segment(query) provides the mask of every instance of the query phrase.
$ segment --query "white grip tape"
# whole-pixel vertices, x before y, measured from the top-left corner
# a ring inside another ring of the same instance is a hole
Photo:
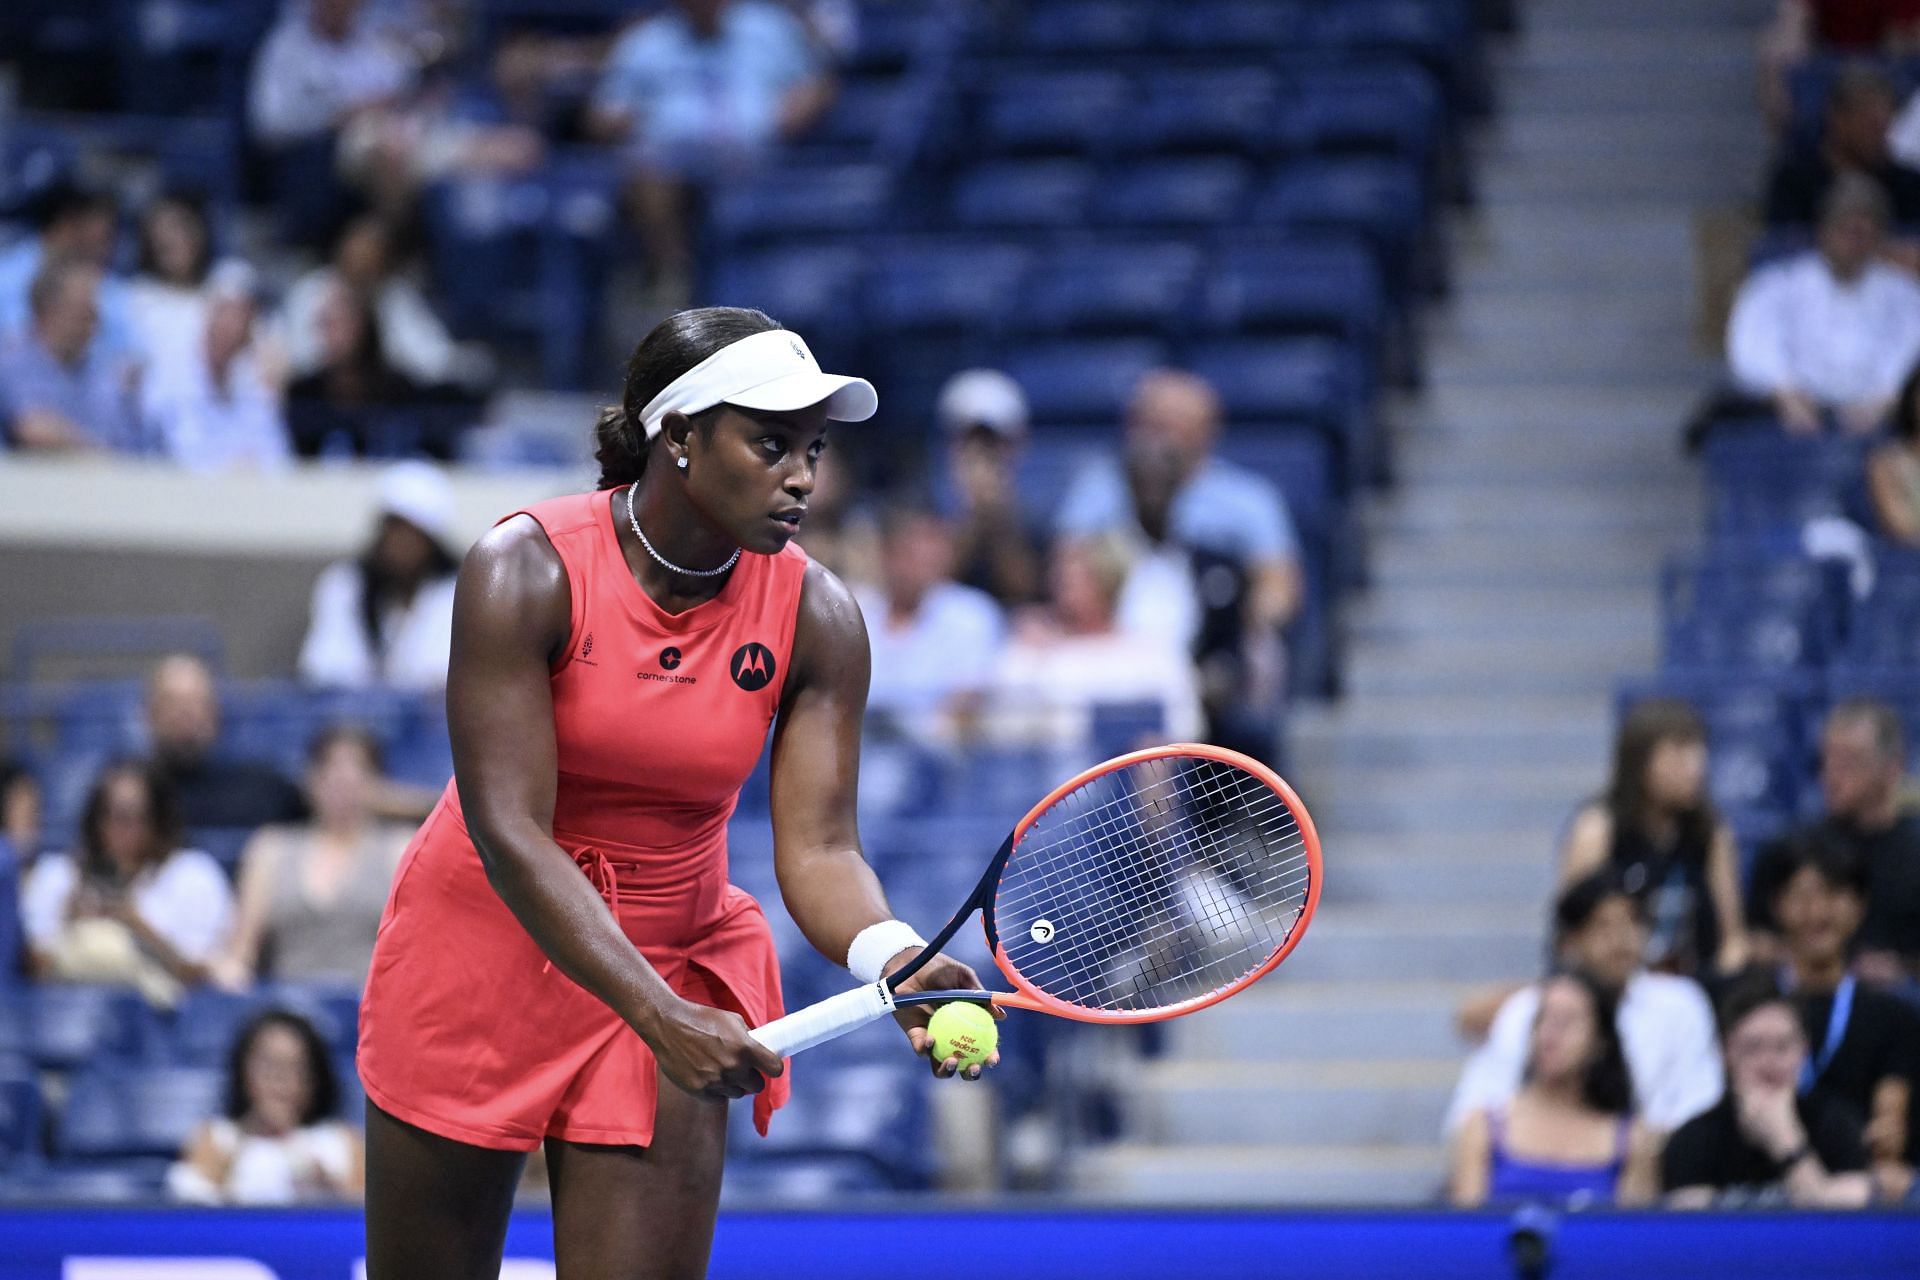
[[[894,1008],[893,996],[882,980],[830,997],[755,1029],[751,1033],[756,1040],[783,1057],[838,1037],[887,1014]]]

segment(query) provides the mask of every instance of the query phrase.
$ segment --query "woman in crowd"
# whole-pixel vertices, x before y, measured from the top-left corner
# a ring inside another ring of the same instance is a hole
[[[347,725],[322,730],[311,745],[305,789],[314,815],[309,825],[263,827],[245,847],[240,865],[237,919],[232,942],[215,973],[222,984],[243,990],[263,973],[278,979],[364,984],[388,887],[409,832],[377,821],[372,807],[382,769],[378,744],[365,731]]]
[[[314,587],[309,628],[298,662],[301,678],[316,685],[349,688],[385,687],[427,692],[445,687],[451,638],[455,576],[459,564],[450,546],[454,535],[454,501],[450,483],[436,467],[422,462],[406,462],[390,468],[379,481],[380,520],[371,541],[356,560],[335,562],[322,572]]]
[[[198,355],[207,312],[206,286],[213,268],[212,242],[204,205],[198,198],[182,192],[168,192],[154,199],[140,219],[137,274],[128,287],[129,318],[138,355],[148,370],[169,370],[189,363]]]
[[[1521,1087],[1506,1105],[1472,1111],[1454,1136],[1448,1198],[1459,1208],[1518,1201],[1649,1203],[1656,1191],[1657,1138],[1635,1120],[1630,1077],[1618,1032],[1615,1001],[1591,977],[1571,970],[1557,974],[1542,984]]]
[[[1604,793],[1576,814],[1562,850],[1559,883],[1561,891],[1604,866],[1613,866],[1642,907],[1649,923],[1648,966],[1657,970],[1698,977],[1735,970],[1745,962],[1748,950],[1740,909],[1736,854],[1731,832],[1718,817],[1707,794],[1707,752],[1704,725],[1692,707],[1678,699],[1652,698],[1633,706],[1621,726],[1614,747],[1612,776]]]
[[[171,792],[155,772],[140,764],[118,763],[101,772],[84,807],[80,856],[52,854],[41,857],[28,872],[22,891],[22,916],[32,972],[48,979],[130,982],[156,1003],[173,1004],[182,986],[203,981],[230,928],[233,901],[224,872],[206,852],[180,848],[180,823]]]
[[[175,1199],[194,1203],[263,1205],[359,1199],[364,1185],[364,1152],[358,1133],[338,1118],[339,1084],[320,1035],[307,1019],[285,1010],[269,1010],[253,1018],[238,1035],[230,1056],[224,1115],[201,1124],[186,1144],[179,1161],[168,1171],[168,1189]]]
[[[1891,413],[1890,437],[1874,449],[1868,460],[1868,489],[1881,535],[1909,547],[1920,547],[1920,366],[1903,383]]]

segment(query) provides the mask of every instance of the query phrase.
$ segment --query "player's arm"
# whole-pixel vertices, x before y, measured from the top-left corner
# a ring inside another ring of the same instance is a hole
[[[520,517],[496,527],[466,556],[457,581],[447,699],[457,786],[467,825],[494,889],[557,967],[620,1014],[648,1042],[668,1079],[689,1092],[732,1098],[761,1088],[761,1074],[779,1075],[780,1060],[751,1039],[737,1015],[680,1000],[626,936],[599,894],[550,835],[558,773],[549,665],[570,640],[570,591],[560,558],[532,518]]]
[[[884,893],[861,851],[856,818],[860,739],[870,674],[870,649],[861,613],[847,588],[824,566],[809,564],[803,584],[792,650],[792,665],[773,736],[771,782],[776,871],[786,909],[810,942],[833,963],[844,964],[855,937],[867,926],[893,918]],[[941,956],[931,961],[902,986],[902,991],[980,988],[979,978],[965,965]],[[931,1043],[924,1030],[932,1011],[916,1006],[898,1013],[916,1052],[929,1052]],[[918,947],[903,950],[885,964],[887,973],[902,967],[920,951]]]

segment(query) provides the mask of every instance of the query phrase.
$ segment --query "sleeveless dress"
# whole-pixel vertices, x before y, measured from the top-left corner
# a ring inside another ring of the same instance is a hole
[[[1497,1109],[1487,1112],[1490,1134],[1490,1170],[1488,1202],[1496,1204],[1532,1201],[1556,1204],[1583,1203],[1612,1203],[1627,1158],[1632,1120],[1624,1117],[1617,1121],[1614,1150],[1609,1160],[1595,1164],[1564,1163],[1533,1160],[1513,1154],[1507,1144],[1505,1111]]]
[[[572,597],[570,644],[551,672],[558,773],[552,835],[606,899],[624,931],[674,991],[686,999],[735,1012],[756,1027],[782,1015],[779,967],[767,921],[755,899],[727,882],[727,824],[774,721],[787,672],[806,556],[794,545],[773,556],[744,553],[718,596],[677,615],[665,613],[638,585],[619,550],[608,490],[542,502],[523,511],[539,522],[564,564]],[[614,1011],[554,967],[489,884],[451,783],[401,859],[382,919],[361,1012],[358,1065],[369,1099],[391,1115],[436,1134],[487,1148],[531,1151],[547,1137],[603,1145],[646,1146],[652,1139],[658,1084],[656,1062],[642,1039]],[[790,1091],[784,1074],[755,1096],[754,1119],[761,1134]]]

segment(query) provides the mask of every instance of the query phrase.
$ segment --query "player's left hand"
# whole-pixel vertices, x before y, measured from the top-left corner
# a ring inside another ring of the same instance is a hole
[[[969,966],[942,954],[934,957],[917,973],[900,985],[898,995],[937,990],[980,990],[981,980]],[[905,1031],[915,1053],[929,1058],[935,1077],[948,1079],[960,1071],[958,1058],[935,1061],[932,1056],[933,1041],[926,1029],[934,1011],[931,1006],[913,1005],[896,1009],[893,1016]],[[905,966],[919,954],[922,948],[910,946],[896,955],[885,965],[885,972],[891,973]],[[978,1081],[984,1070],[998,1065],[1000,1056],[997,1050],[982,1064],[968,1068],[962,1078]],[[1004,1010],[992,1006],[995,1019],[1005,1018]]]

